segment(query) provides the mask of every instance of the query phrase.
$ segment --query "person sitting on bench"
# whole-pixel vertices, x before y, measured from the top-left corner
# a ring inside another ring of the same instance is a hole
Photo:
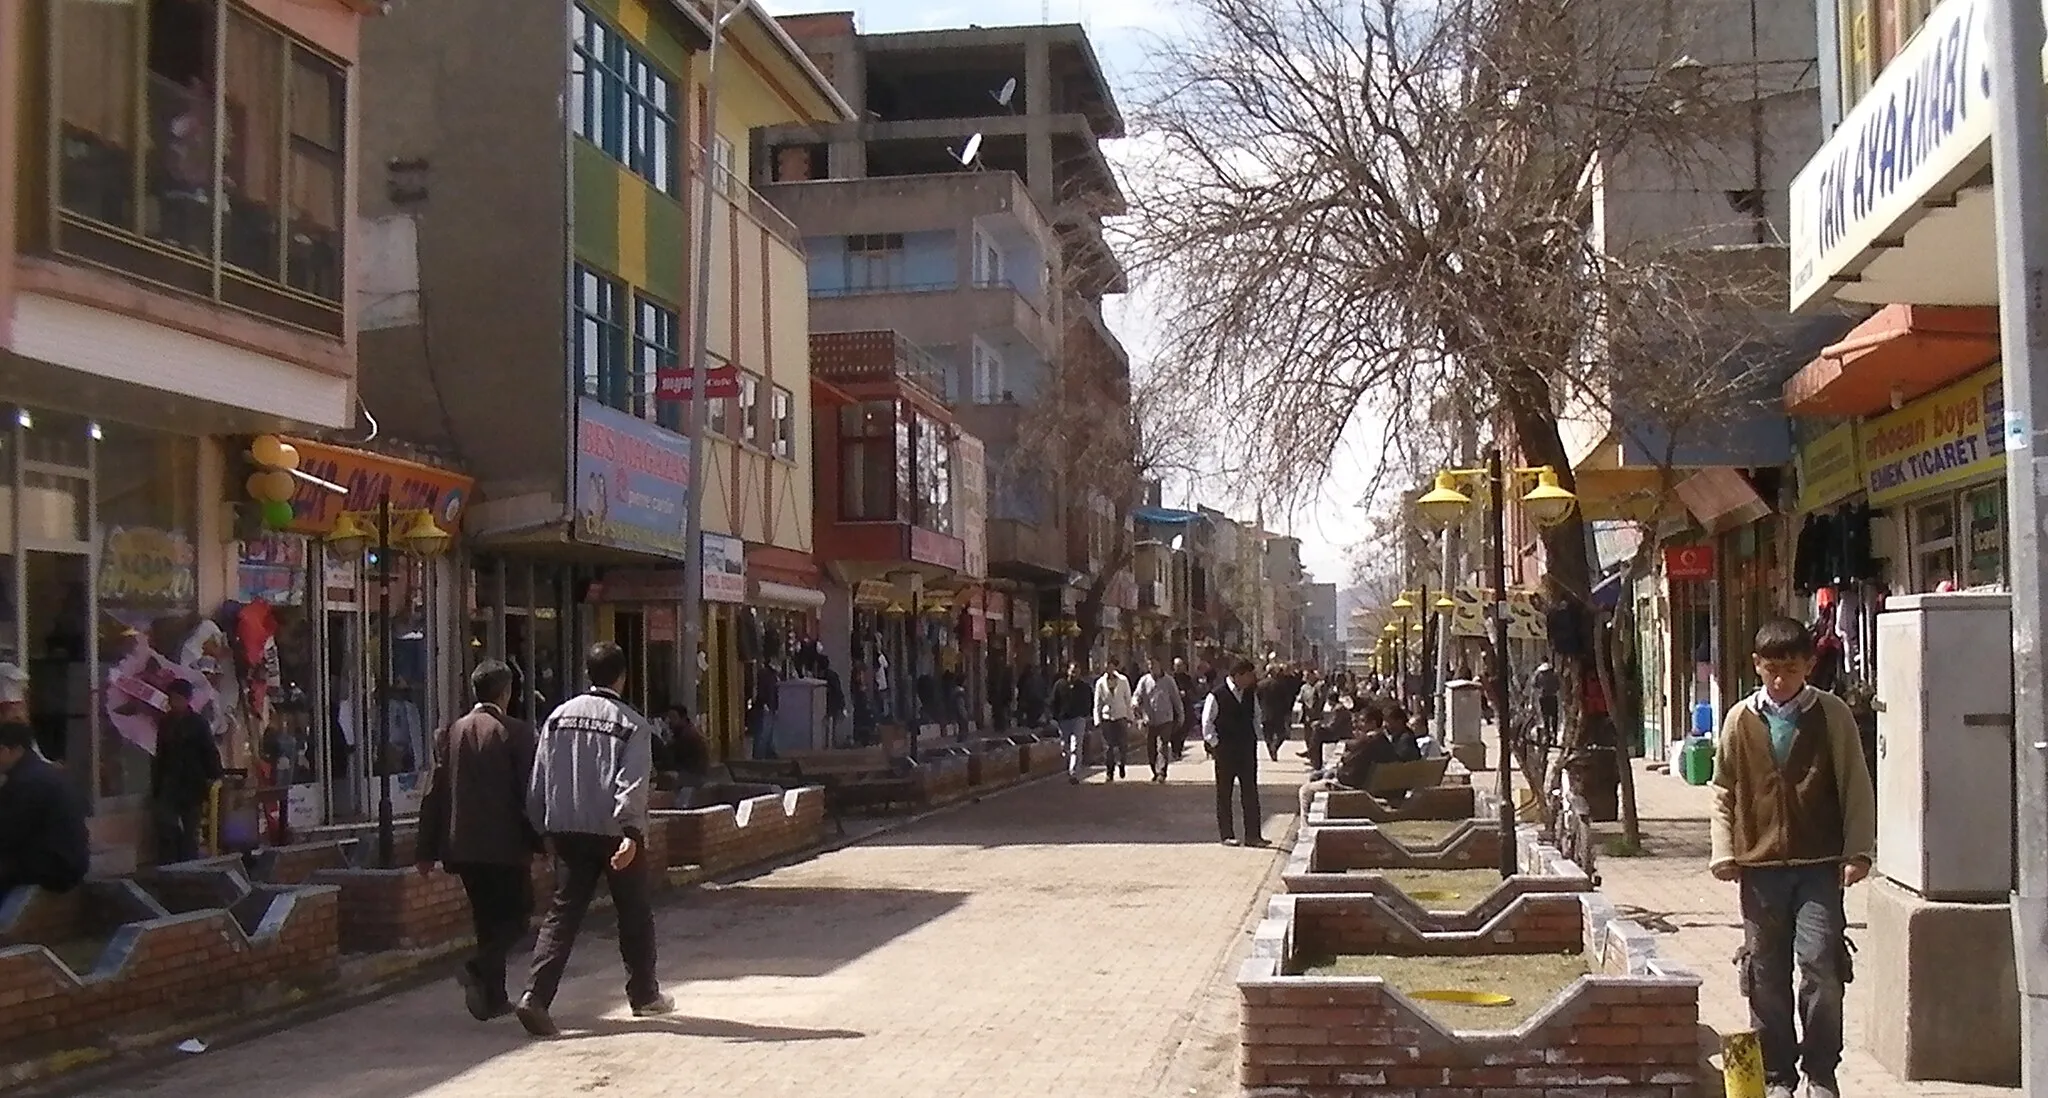
[[[34,729],[25,722],[0,722],[0,800],[0,901],[14,889],[33,885],[58,893],[70,891],[83,881],[90,864],[90,847],[83,802],[65,772],[46,760],[36,750]]]
[[[1346,789],[1364,791],[1369,788],[1373,772],[1379,765],[1396,761],[1394,742],[1387,736],[1384,714],[1375,703],[1367,702],[1353,717],[1354,734],[1347,740],[1335,766],[1316,772],[1299,789],[1300,816],[1305,820],[1316,793]],[[1347,696],[1338,705],[1348,708],[1354,704]]]

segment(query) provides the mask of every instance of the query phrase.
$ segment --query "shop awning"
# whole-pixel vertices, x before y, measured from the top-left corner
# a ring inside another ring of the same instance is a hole
[[[1741,526],[1771,513],[1771,507],[1761,497],[1743,474],[1733,469],[1716,468],[1699,471],[1678,484],[1674,492],[1701,527],[1711,534]]]
[[[1991,308],[1895,304],[1882,309],[1798,371],[1783,387],[1783,403],[1788,413],[1801,416],[1854,417],[1873,415],[1928,394],[1995,361],[2000,353],[1997,309]]]

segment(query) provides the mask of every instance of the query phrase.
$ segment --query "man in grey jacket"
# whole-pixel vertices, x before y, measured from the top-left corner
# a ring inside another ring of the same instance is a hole
[[[651,786],[653,725],[620,697],[629,659],[619,645],[600,641],[586,653],[586,671],[592,687],[558,706],[542,725],[528,795],[527,816],[544,835],[555,865],[555,893],[537,936],[530,979],[515,1012],[526,1031],[539,1038],[559,1034],[549,1012],[582,921],[600,878],[608,884],[618,918],[620,951],[627,973],[626,996],[635,1017],[671,1014],[674,1002],[659,990],[647,859],[641,856],[648,822],[648,797]]]

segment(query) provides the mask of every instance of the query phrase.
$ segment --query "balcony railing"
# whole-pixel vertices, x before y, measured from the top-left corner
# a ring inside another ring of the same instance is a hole
[[[812,287],[809,295],[814,298],[839,298],[876,295],[934,293],[949,292],[958,289],[958,283],[953,281],[926,283],[891,283],[876,285],[829,287]]]
[[[1038,287],[1021,284],[1008,277],[997,278],[976,278],[972,285],[978,289],[1003,289],[1013,292],[1026,301],[1042,319],[1045,315],[1045,307]]]
[[[794,224],[764,197],[743,182],[737,174],[726,168],[715,168],[714,174],[716,192],[754,220],[765,230],[799,253],[804,251],[801,236]],[[689,174],[694,178],[701,178],[701,169],[693,165]]]

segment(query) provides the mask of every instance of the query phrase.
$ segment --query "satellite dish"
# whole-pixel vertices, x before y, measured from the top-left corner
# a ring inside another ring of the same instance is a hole
[[[1018,80],[1014,77],[1008,78],[998,91],[991,93],[997,104],[1005,108],[1010,107],[1017,90]]]
[[[983,140],[983,134],[977,133],[971,136],[957,155],[957,158],[963,166],[971,166],[976,162]]]

